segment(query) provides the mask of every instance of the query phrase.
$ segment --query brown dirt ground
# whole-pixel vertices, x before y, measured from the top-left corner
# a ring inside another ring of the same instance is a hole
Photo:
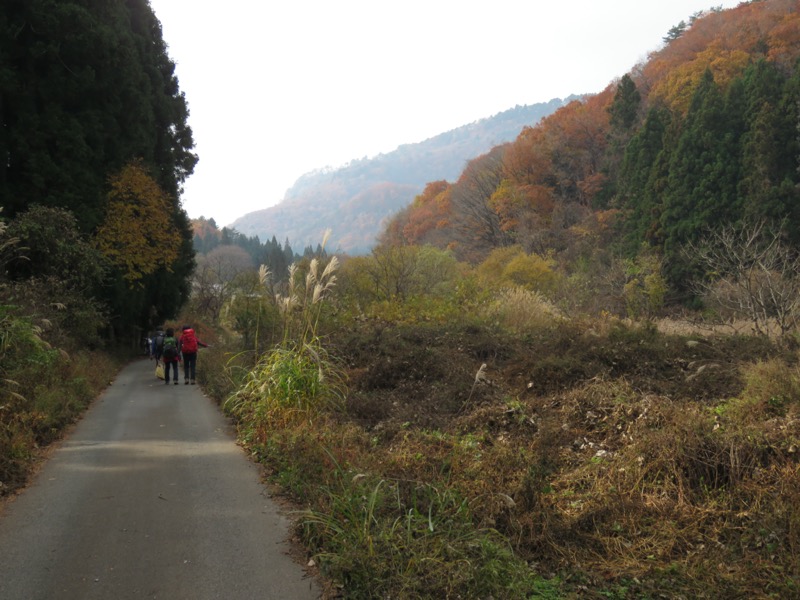
[[[455,419],[484,406],[506,406],[509,400],[538,400],[546,404],[593,379],[623,380],[640,393],[708,403],[735,395],[741,388],[739,365],[777,352],[768,341],[750,337],[659,334],[655,329],[620,326],[603,333],[566,326],[523,337],[471,326],[438,326],[429,324],[391,327],[376,323],[363,323],[335,340],[336,354],[344,359],[349,377],[348,417],[365,427],[390,435],[402,427],[448,429]],[[476,383],[476,373],[485,364],[484,376]]]

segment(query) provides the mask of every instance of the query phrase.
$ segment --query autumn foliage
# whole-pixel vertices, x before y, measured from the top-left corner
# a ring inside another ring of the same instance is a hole
[[[383,242],[426,244],[452,249],[461,260],[479,264],[497,247],[518,245],[530,253],[556,252],[563,267],[573,260],[596,260],[602,252],[636,255],[644,243],[666,256],[671,284],[682,281],[691,269],[679,256],[680,245],[725,222],[762,218],[778,222],[800,218],[798,193],[800,156],[795,133],[798,126],[796,106],[800,98],[800,13],[794,0],[746,2],[731,10],[714,9],[697,15],[666,37],[664,46],[600,93],[566,105],[537,124],[522,130],[517,139],[469,162],[456,183],[436,182],[386,226]]]
[[[111,177],[106,216],[95,237],[97,248],[123,272],[124,279],[131,285],[160,268],[169,269],[178,256],[180,247],[180,238],[171,230],[170,223],[171,200],[148,173],[140,162],[129,163],[120,173]]]
[[[424,243],[430,240],[435,240],[435,232],[441,230],[449,225],[448,213],[450,208],[449,185],[446,181],[436,181],[428,184],[422,194],[415,198],[408,220],[403,230],[404,237],[409,243],[416,244]]]

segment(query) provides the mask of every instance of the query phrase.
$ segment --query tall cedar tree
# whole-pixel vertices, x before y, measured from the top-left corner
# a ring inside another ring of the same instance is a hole
[[[738,190],[744,204],[744,216],[753,223],[765,218],[773,223],[786,219],[791,223],[800,223],[800,191],[796,185],[798,162],[798,91],[796,86],[800,81],[800,71],[790,81],[773,65],[762,60],[749,68],[742,80],[746,99],[746,118],[749,126],[742,140],[743,177],[739,184]]]
[[[687,242],[698,239],[706,228],[713,228],[738,218],[741,209],[736,192],[739,170],[738,143],[741,133],[741,115],[737,110],[736,102],[726,102],[710,71],[706,73],[694,95],[676,151],[672,156],[661,222],[664,234],[664,250],[669,276],[673,284],[678,285],[687,274],[681,260],[682,248]],[[729,100],[736,97],[730,94]]]
[[[617,130],[627,131],[633,126],[636,121],[641,103],[641,96],[637,88],[635,83],[628,73],[621,78],[617,88],[612,105],[608,109],[610,116],[610,125]]]
[[[643,125],[627,145],[620,172],[617,199],[626,216],[623,225],[626,254],[635,255],[643,242],[653,245],[659,245],[660,234],[661,192],[665,184],[666,166],[669,161],[669,150],[664,146],[671,123],[671,116],[665,108],[652,108]]]
[[[83,235],[91,235],[111,215],[110,178],[139,159],[169,200],[164,210],[169,229],[178,241],[179,252],[173,263],[144,276],[136,293],[129,294],[122,276],[106,288],[112,291],[104,300],[110,304],[117,331],[129,331],[131,326],[145,327],[174,314],[189,295],[189,279],[194,263],[189,222],[178,201],[182,185],[197,163],[191,129],[187,126],[188,108],[163,41],[160,24],[146,0],[7,0],[0,5],[0,201],[6,217],[13,217],[35,204],[71,210]]]

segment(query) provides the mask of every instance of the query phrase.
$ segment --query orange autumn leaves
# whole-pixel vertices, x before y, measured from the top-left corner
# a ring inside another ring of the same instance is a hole
[[[734,10],[711,13],[693,23],[687,34],[672,42],[662,50],[653,54],[642,70],[642,79],[638,84],[644,88],[652,86],[651,99],[663,101],[670,108],[683,114],[687,112],[691,98],[706,70],[711,70],[716,84],[726,90],[728,84],[743,73],[747,65],[763,58],[788,70],[797,58],[797,48],[800,41],[800,13],[795,8],[796,0],[772,0],[768,2],[742,4]]]
[[[462,189],[455,203],[452,194],[454,186],[442,181],[430,183],[408,208],[388,223],[382,241],[404,244],[432,244],[441,247],[452,247],[454,239],[470,234],[463,230],[471,227],[478,228],[491,218],[496,219],[500,233],[513,235],[549,227],[553,211],[558,203],[569,202],[588,208],[606,183],[603,160],[608,144],[608,106],[613,99],[613,88],[584,101],[575,101],[556,112],[539,125],[523,130],[517,140],[502,149],[499,166],[482,156],[470,162],[455,187]],[[473,198],[477,192],[486,214],[459,219],[458,211],[480,212],[475,206],[467,207],[468,198]],[[463,191],[471,183],[492,181],[496,178],[497,183],[489,186],[472,185],[474,194]],[[476,230],[474,239],[482,235]],[[498,172],[487,174],[492,168]]]
[[[455,183],[435,182],[389,223],[383,241],[395,240],[407,244],[430,244],[456,249],[461,257],[474,255],[467,246],[481,237],[480,227],[492,227],[505,243],[531,241],[537,233],[550,231],[556,238],[570,226],[574,231],[610,226],[600,222],[619,216],[618,211],[607,209],[614,207],[615,182],[625,146],[652,107],[665,108],[679,120],[686,116],[691,100],[708,71],[723,92],[753,64],[763,59],[788,72],[800,55],[800,15],[796,0],[771,0],[767,2],[742,3],[736,10],[713,10],[693,18],[689,28],[629,73],[642,104],[633,107],[633,121],[627,124],[611,123],[608,110],[615,104],[616,82],[600,93],[569,104],[533,126],[525,128],[515,141],[499,149],[500,167],[478,157],[467,165],[474,179],[481,179],[479,171],[491,171],[492,189],[482,190],[479,204],[471,194],[463,193],[464,177]],[[484,244],[484,253],[492,246]]]
[[[97,231],[95,237],[96,246],[123,274],[124,278],[130,287],[161,268],[168,269],[178,258],[181,239],[172,229],[170,216],[173,210],[171,199],[146,171],[140,161],[134,161],[123,168],[121,172],[111,177],[106,216],[104,221]]]

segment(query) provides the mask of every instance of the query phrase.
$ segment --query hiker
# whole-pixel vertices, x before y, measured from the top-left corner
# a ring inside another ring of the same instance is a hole
[[[151,358],[155,358],[156,362],[160,360],[163,350],[163,343],[165,335],[163,330],[160,327],[156,332],[155,336],[153,336],[151,343]]]
[[[178,347],[178,341],[174,335],[174,329],[168,328],[164,336],[161,356],[164,362],[165,384],[169,384],[170,376],[170,365],[172,365],[174,372],[174,384],[178,386],[179,373],[178,373],[180,357],[180,353]]]
[[[184,368],[185,384],[195,384],[197,351],[199,347],[208,347],[208,345],[198,339],[193,329],[188,325],[183,325],[182,332],[179,343],[179,348],[183,358]]]

